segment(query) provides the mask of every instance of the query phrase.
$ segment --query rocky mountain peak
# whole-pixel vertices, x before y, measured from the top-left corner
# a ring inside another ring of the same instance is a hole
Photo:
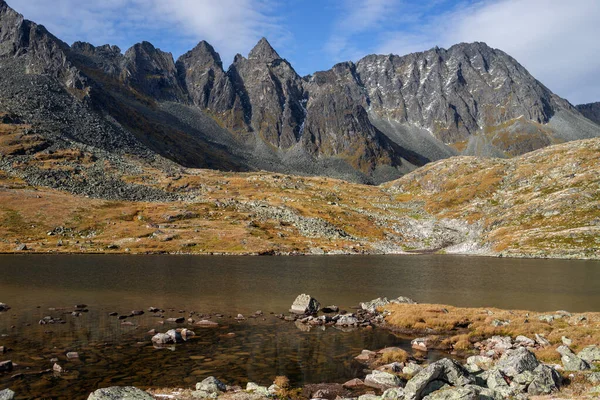
[[[250,51],[249,55],[249,59],[259,60],[267,62],[271,62],[281,58],[271,45],[266,38],[262,37],[259,41],[254,48]]]
[[[136,44],[126,51],[124,58],[124,64],[122,80],[138,90],[154,99],[170,101],[176,101],[185,102],[187,97],[179,84],[176,67],[171,53],[164,52],[154,47],[151,43],[145,41]]]
[[[188,64],[190,63],[206,65],[216,65],[222,69],[222,62],[219,54],[215,50],[212,45],[207,42],[203,40],[194,48],[183,55],[178,59],[177,63],[184,63]]]

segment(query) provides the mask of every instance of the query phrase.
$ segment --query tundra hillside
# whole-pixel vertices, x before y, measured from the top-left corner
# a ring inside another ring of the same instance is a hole
[[[165,161],[166,168],[152,168],[145,160],[132,156],[102,157],[95,148],[74,145],[49,151],[47,140],[33,132],[30,127],[5,115],[0,126],[0,163],[5,171],[0,176],[0,252],[82,252],[273,254],[373,253],[432,252],[524,257],[594,258],[600,257],[600,184],[597,178],[600,166],[600,138],[552,146],[508,160],[460,156],[432,163],[397,180],[381,186],[360,185],[328,178],[290,176],[263,172],[239,173],[185,168]],[[59,190],[43,187],[48,180],[65,183]]]

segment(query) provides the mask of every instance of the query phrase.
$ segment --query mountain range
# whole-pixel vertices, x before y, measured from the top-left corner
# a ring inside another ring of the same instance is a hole
[[[77,42],[70,46],[36,23],[27,20],[0,0],[0,110],[6,119],[30,126],[19,138],[5,138],[13,147],[0,162],[0,168],[34,183],[102,197],[113,182],[111,174],[134,174],[142,164],[165,170],[181,168],[205,168],[239,172],[263,170],[293,174],[327,176],[362,183],[377,184],[393,180],[428,163],[458,155],[509,158],[553,144],[600,136],[597,106],[575,107],[549,90],[508,54],[481,43],[461,43],[446,49],[437,48],[404,56],[371,54],[356,62],[339,63],[329,70],[300,77],[289,62],[281,57],[263,37],[246,57],[238,54],[227,70],[215,49],[204,41],[178,59],[146,42],[138,43],[123,53],[118,47]],[[73,172],[41,168],[36,158],[68,151],[85,152],[93,162],[77,161]],[[113,192],[126,198],[151,197],[146,188],[123,186]]]

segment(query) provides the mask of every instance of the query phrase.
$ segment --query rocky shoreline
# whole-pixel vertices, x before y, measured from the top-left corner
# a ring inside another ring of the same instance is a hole
[[[294,324],[301,330],[331,327],[342,329],[381,329],[400,330],[413,336],[424,333],[428,334],[412,340],[413,353],[396,347],[364,350],[354,358],[363,365],[363,374],[342,384],[338,383],[305,385],[301,388],[292,388],[286,377],[277,377],[270,387],[248,382],[245,388],[227,385],[213,375],[197,383],[195,389],[154,389],[145,391],[131,387],[113,387],[96,390],[88,396],[89,400],[144,399],[212,399],[255,400],[271,398],[292,399],[427,400],[481,399],[488,400],[539,398],[536,396],[551,396],[555,398],[598,398],[600,394],[600,347],[595,336],[589,332],[598,331],[599,313],[573,314],[564,311],[548,314],[499,310],[462,309],[417,303],[405,296],[394,299],[380,298],[362,303],[350,313],[334,305],[324,307],[310,295],[302,294],[296,298],[288,313],[275,316]],[[151,331],[153,346],[158,347],[181,345],[196,334],[188,328],[175,328],[163,333]],[[446,329],[436,320],[431,320],[428,325],[422,318],[430,319],[427,312],[437,314],[446,319],[454,315],[463,322]],[[209,316],[191,314],[187,322],[201,328],[218,326]],[[422,315],[421,329],[403,326],[397,318],[406,318],[407,314]],[[548,325],[550,330],[528,336],[515,334],[526,329],[517,322],[524,314],[524,324],[531,325],[533,330]],[[448,356],[432,362],[428,361],[427,353],[434,349],[446,351]],[[18,398],[10,389],[0,390],[0,400]],[[453,339],[466,333],[470,333],[468,345],[462,345]],[[0,362],[0,372],[12,370],[9,360]],[[161,316],[164,310],[151,307],[147,312]],[[482,325],[490,326],[488,335],[478,333]],[[0,311],[8,311],[11,307],[0,302]],[[263,314],[258,312],[248,318],[260,318]],[[127,317],[144,314],[140,309]],[[186,320],[182,316],[180,321],[166,321],[180,324]],[[235,318],[240,321],[247,318],[241,314]],[[85,305],[78,305],[80,311],[85,312]],[[504,312],[513,317],[512,321],[506,318]],[[560,343],[556,342],[559,333]]]

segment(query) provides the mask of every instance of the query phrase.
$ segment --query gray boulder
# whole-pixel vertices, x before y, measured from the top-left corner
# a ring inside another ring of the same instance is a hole
[[[3,389],[5,390],[0,390],[0,400],[13,400],[15,396],[15,392],[9,389]]]
[[[545,365],[539,365],[533,372],[533,379],[530,383],[527,390],[528,394],[533,395],[544,395],[549,394],[559,389],[561,381],[560,375],[552,368]]]
[[[315,299],[309,295],[305,294],[301,294],[296,298],[291,307],[290,312],[297,314],[314,314],[318,312],[320,308],[320,303]]]
[[[508,350],[502,356],[495,367],[509,377],[513,377],[526,371],[533,371],[539,364],[539,362],[534,354],[525,348],[521,348]]]
[[[196,390],[204,391],[210,393],[217,393],[226,391],[226,385],[218,379],[212,376],[209,376],[201,382],[196,383]]]
[[[134,387],[111,387],[107,388],[99,389],[89,395],[88,400],[155,400],[152,396],[146,392]]]
[[[596,345],[590,345],[592,346],[588,346],[579,352],[578,357],[580,358],[589,364],[594,363],[600,363],[600,347]]]
[[[590,365],[585,361],[580,358],[571,351],[571,349],[564,345],[557,348],[557,350],[561,355],[561,360],[566,371],[582,371],[590,369]]]
[[[454,360],[446,358],[433,363],[409,380],[405,388],[405,400],[420,400],[429,394],[439,389],[447,384],[457,387],[465,386],[471,384],[476,384],[476,379],[464,367]]]
[[[516,336],[515,343],[526,347],[534,347],[536,343],[535,340],[534,340],[522,335]]]
[[[364,385],[384,390],[390,388],[396,387],[400,387],[402,383],[401,379],[397,376],[393,374],[386,372],[375,370],[373,370],[371,374],[367,375],[364,380]]]

